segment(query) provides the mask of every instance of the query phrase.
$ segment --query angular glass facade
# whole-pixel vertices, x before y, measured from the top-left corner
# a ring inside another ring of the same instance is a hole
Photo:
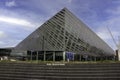
[[[43,56],[41,59],[45,60],[47,59],[43,57],[49,56],[49,52],[52,52],[52,59],[53,59],[57,60],[56,55],[59,57],[58,55],[60,55],[57,53],[61,53],[64,57],[61,59],[67,60],[63,58],[67,56],[65,54],[68,52],[70,52],[74,54],[74,60],[78,58],[80,58],[79,59],[87,57],[89,60],[88,56],[89,57],[92,59],[94,58],[92,57],[101,57],[106,56],[110,57],[114,56],[114,51],[99,37],[90,29],[81,21],[68,10],[69,9],[64,8],[55,15],[50,19],[47,21],[32,33],[20,43],[15,47],[15,50],[22,51],[26,51],[30,54],[35,51],[36,52],[41,55],[42,52]],[[44,55],[45,53],[46,55],[46,56]],[[55,56],[54,54],[55,52]]]

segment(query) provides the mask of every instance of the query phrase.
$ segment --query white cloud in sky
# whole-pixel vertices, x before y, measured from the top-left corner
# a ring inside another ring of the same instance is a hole
[[[1,41],[0,40],[0,45],[5,43]]]
[[[0,41],[0,46],[1,48],[10,47],[15,47],[18,43],[19,42],[22,40],[12,39],[11,39],[4,41]],[[8,39],[8,38],[7,37],[7,39]]]
[[[119,15],[120,13],[120,7],[117,7],[117,8],[113,10],[111,9],[106,10],[107,13],[115,15]]]
[[[0,21],[8,23],[15,24],[28,27],[34,27],[34,25],[28,21],[23,19],[11,18],[13,17],[0,16]]]
[[[15,27],[13,28],[17,27],[15,28],[20,27],[22,29],[30,31],[32,31],[36,29],[38,27],[44,22],[47,20],[46,17],[45,15],[45,17],[39,14],[37,14],[32,11],[23,10],[19,9],[21,10],[18,9],[15,11],[10,10],[6,9],[4,9],[0,8],[0,22],[4,25],[2,27],[6,28],[7,27],[8,28],[7,24],[8,25],[11,27]],[[13,30],[10,28],[13,32],[15,30]],[[9,12],[9,16],[8,14]],[[11,25],[13,26],[10,26]]]
[[[42,21],[43,18],[41,18],[40,17],[40,15],[36,15],[35,13],[28,13],[28,11],[20,10],[14,11],[6,9],[4,9],[0,8],[0,25],[1,23],[0,28],[0,46],[1,48],[6,47],[14,47],[29,34],[34,30],[41,25]],[[8,14],[9,12],[9,16]],[[24,16],[23,14],[24,12]],[[40,19],[39,21],[39,17]],[[19,38],[18,36],[19,34]],[[14,33],[15,32],[17,33]]]
[[[0,39],[6,37],[7,35],[2,31],[0,31]]]
[[[97,32],[97,35],[103,39],[105,40],[110,39],[111,39],[111,38],[107,32],[101,31],[102,32]]]
[[[5,6],[10,7],[16,6],[16,4],[14,0],[12,1],[7,2],[6,1]]]
[[[0,25],[1,23],[0,28],[0,47],[14,47],[29,34],[32,32],[43,23],[43,21],[47,20],[40,14],[39,15],[32,11],[21,9],[12,10],[10,9],[0,8]],[[9,12],[9,16],[8,14]],[[18,36],[19,34],[19,38]]]
[[[106,26],[102,27],[97,28],[96,32],[98,36],[99,36],[103,39],[105,40],[110,39],[112,38]],[[118,36],[118,32],[110,30],[113,36]]]
[[[97,33],[97,35],[101,37],[102,39],[107,40],[112,39],[112,37],[108,30],[107,29],[105,30],[99,30]],[[119,33],[115,31],[111,31],[111,32],[113,36],[114,37],[119,36]]]
[[[73,0],[68,0],[68,3],[71,3],[72,1]]]
[[[119,39],[118,39],[120,35],[120,6],[119,5],[113,8],[109,8],[105,10],[107,15],[107,17],[106,15],[107,19],[99,22],[100,23],[95,22],[94,24],[98,25],[99,26],[95,29],[97,30],[93,30],[97,33],[97,35],[103,39],[103,40],[109,44],[109,46],[111,46],[115,51],[117,48],[117,47],[113,41],[113,40],[109,32],[106,27],[107,25],[111,31],[112,34],[117,44],[119,43]]]
[[[113,28],[111,31],[111,28],[109,28],[112,34],[112,35],[111,37],[111,35],[107,28],[106,27],[105,25],[104,27],[100,27],[96,30],[96,34],[108,44],[109,44],[109,46],[115,50],[117,49],[116,42],[117,43],[118,43],[117,39],[119,35],[120,35],[118,31],[115,31]],[[113,35],[114,40],[115,38],[116,43],[114,43],[114,42],[112,38]]]

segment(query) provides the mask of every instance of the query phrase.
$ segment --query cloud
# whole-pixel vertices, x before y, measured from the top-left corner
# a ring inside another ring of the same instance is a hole
[[[12,34],[8,32],[0,31],[0,48],[9,47],[15,47],[21,40],[22,39],[17,37],[18,35],[22,37],[22,34],[19,34],[17,33],[12,35]],[[20,33],[21,32],[22,33],[22,31],[18,32]],[[18,31],[19,31],[19,30],[18,29]],[[23,35],[24,35],[24,34],[23,33]]]
[[[110,32],[109,32],[107,28],[105,27],[101,27],[99,28],[98,28],[96,32],[98,36],[99,36],[103,39],[105,40],[112,39],[112,37],[110,33],[111,31],[112,34],[114,37],[115,37],[119,35],[119,32],[113,31],[115,30],[110,30]]]
[[[97,35],[103,39],[105,40],[110,39],[111,39],[111,38],[107,32],[106,32],[100,31],[102,32],[97,32]]]
[[[4,42],[0,41],[0,45],[4,44]]]
[[[109,14],[115,15],[119,15],[120,13],[120,6],[114,9],[109,9],[105,11]]]
[[[7,35],[2,31],[0,31],[0,39],[6,37]]]
[[[106,27],[100,27],[96,29],[96,33],[99,37],[105,41],[109,40],[110,38],[111,40],[111,37]]]
[[[6,2],[5,5],[5,6],[10,7],[16,6],[16,5],[15,1],[8,1],[10,2]]]
[[[3,26],[5,24],[7,26],[6,24],[11,25],[13,25],[10,27],[14,26],[12,27],[20,27],[27,30],[33,30],[40,26],[40,25],[48,19],[48,16],[46,19],[46,16],[44,16],[38,13],[32,11],[21,9],[17,9],[13,10],[5,9],[0,8],[0,20],[1,18],[0,22],[2,22]],[[9,12],[9,16],[8,14]],[[3,23],[4,21],[4,24]]]
[[[113,9],[110,9],[106,10],[107,14],[109,15],[107,20],[106,20],[101,23],[102,25],[101,26],[102,26],[105,25],[103,26],[108,26],[110,29],[112,33],[114,38],[115,38],[116,42],[118,42],[118,38],[120,35],[120,6],[117,7]]]
[[[119,32],[114,29],[110,29],[112,28],[110,26],[109,28],[112,34],[112,36],[111,35],[109,31],[108,30],[105,25],[104,26],[97,28],[95,32],[96,32],[96,34],[108,44],[109,44],[110,47],[115,50],[117,49],[116,43],[118,43],[117,39],[119,35]],[[115,44],[113,40],[113,39],[114,38],[115,42]],[[113,36],[113,38],[112,37]]]
[[[101,20],[94,19],[97,21],[93,21],[95,22],[91,24],[97,26],[95,27],[94,28],[95,33],[96,32],[99,37],[100,37],[115,50],[117,49],[117,47],[113,41],[113,40],[109,32],[106,27],[107,25],[111,31],[112,34],[117,44],[119,43],[119,39],[118,38],[120,35],[120,3],[119,3],[110,4],[113,6],[107,7],[104,9],[103,8],[103,13],[105,13],[101,16],[105,16],[101,18],[103,19]],[[95,16],[98,17],[99,19],[99,16]]]
[[[68,0],[68,3],[71,3],[72,1],[73,0]]]
[[[23,19],[12,18],[10,17],[0,16],[0,21],[9,23],[14,24],[25,26],[29,27],[33,27],[34,25],[28,21]]]
[[[18,43],[19,42],[22,40],[13,39],[9,39],[9,40],[0,41],[0,48],[9,47],[15,47]]]
[[[0,47],[14,47],[22,40],[26,37],[38,27],[45,21],[46,21],[45,17],[47,16],[44,17],[40,14],[33,11],[31,11],[27,9],[27,10],[23,8],[16,8],[15,10],[13,9],[7,9],[6,7],[4,8],[0,7]],[[8,14],[9,12],[9,16]]]

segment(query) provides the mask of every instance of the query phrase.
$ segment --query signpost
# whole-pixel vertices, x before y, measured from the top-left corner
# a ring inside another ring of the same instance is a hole
[[[74,60],[74,53],[71,52],[67,52],[66,55],[68,63],[70,60]]]

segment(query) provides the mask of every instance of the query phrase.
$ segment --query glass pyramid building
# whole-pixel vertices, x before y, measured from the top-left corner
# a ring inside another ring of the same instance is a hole
[[[23,52],[27,53],[27,55],[28,59],[32,59],[47,60],[55,60],[53,61],[60,60],[64,60],[64,61],[68,59],[72,60],[76,60],[80,61],[85,60],[93,60],[108,59],[112,59],[114,56],[114,51],[99,37],[89,28],[80,20],[74,15],[66,8],[64,8],[47,21],[37,29],[21,42],[17,45],[13,51],[14,52]]]

